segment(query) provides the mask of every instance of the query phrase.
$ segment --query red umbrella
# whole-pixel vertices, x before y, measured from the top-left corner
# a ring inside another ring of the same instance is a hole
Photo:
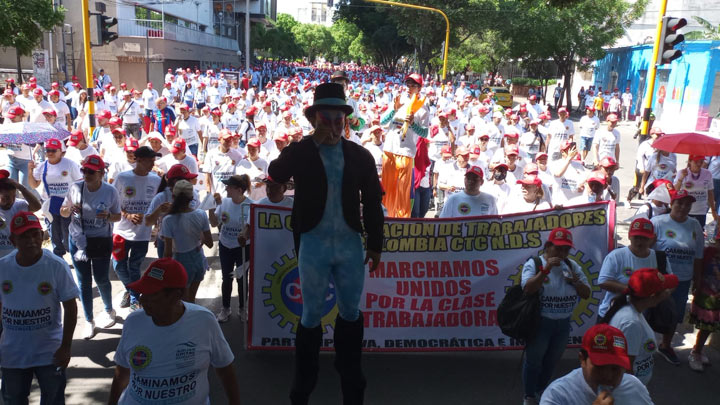
[[[667,134],[659,138],[653,142],[652,147],[656,149],[682,154],[709,156],[720,156],[720,138],[694,132],[685,133]]]

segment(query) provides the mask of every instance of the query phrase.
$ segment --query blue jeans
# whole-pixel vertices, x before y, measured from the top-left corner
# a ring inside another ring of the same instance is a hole
[[[714,187],[713,192],[715,200],[716,209],[716,213],[719,206],[720,208],[720,179],[713,179],[713,183]]]
[[[197,144],[188,145],[189,150],[190,150],[192,155],[196,157],[197,157],[198,153],[198,148],[199,144],[195,143]]]
[[[119,261],[112,259],[114,269],[118,277],[131,295],[131,303],[137,302],[138,294],[134,291],[127,289],[127,285],[132,282],[139,280],[142,273],[140,267],[148,251],[149,241],[135,241],[125,240],[125,258]]]
[[[85,318],[88,322],[93,320],[93,306],[92,279],[93,277],[97,286],[106,311],[112,311],[112,301],[111,284],[109,280],[109,274],[110,256],[102,258],[94,258],[87,261],[76,261],[74,257],[75,252],[78,250],[71,237],[70,240],[70,252],[71,258],[78,280],[80,292],[80,299],[83,307]]]
[[[411,217],[414,218],[424,218],[427,213],[429,209],[429,203],[432,196],[432,188],[428,187],[419,187],[415,189],[415,200],[412,208]]]
[[[9,165],[8,170],[10,174],[10,177],[23,185],[29,188],[28,179],[28,164],[30,160],[24,159],[20,159],[13,156],[9,156]]]
[[[563,354],[568,340],[570,329],[570,318],[557,320],[541,317],[541,321],[536,336],[526,344],[525,351],[525,357],[523,363],[523,374],[524,392],[526,397],[534,397],[548,386],[555,368]]]
[[[155,244],[157,252],[158,258],[163,258],[164,256],[164,249],[165,245],[163,237],[158,236]]]
[[[51,365],[22,369],[2,368],[2,396],[5,405],[27,405],[31,387],[33,376],[37,378],[41,393],[41,398],[40,405],[65,405],[65,400],[64,395],[66,383],[66,377],[64,369],[56,373],[56,366]]]
[[[69,226],[71,221],[70,217],[66,218],[57,213],[57,215],[53,214],[53,222],[49,223],[51,241],[53,248],[53,253],[59,257],[63,257],[65,253],[69,250],[69,246],[68,242],[69,238]]]

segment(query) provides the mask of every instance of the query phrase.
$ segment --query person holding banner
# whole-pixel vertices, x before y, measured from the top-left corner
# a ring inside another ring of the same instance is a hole
[[[536,405],[536,396],[544,390],[550,382],[553,372],[565,349],[570,331],[570,319],[579,298],[584,299],[590,298],[591,290],[585,274],[578,264],[567,258],[573,243],[572,233],[564,228],[556,228],[552,230],[544,246],[544,254],[538,258],[532,257],[523,265],[521,286],[526,294],[540,293],[541,311],[540,325],[534,337],[528,340],[525,349],[526,353],[523,365],[524,405]]]
[[[290,394],[291,404],[306,404],[317,382],[319,367],[319,349],[322,344],[323,330],[321,322],[331,275],[334,281],[339,313],[334,326],[335,366],[340,375],[344,404],[362,404],[366,382],[361,366],[361,356],[363,336],[363,318],[359,305],[364,283],[364,264],[372,260],[370,271],[374,271],[379,264],[383,241],[383,214],[381,204],[382,193],[373,157],[365,148],[343,138],[347,117],[354,110],[346,103],[343,87],[335,82],[318,85],[315,92],[314,103],[305,110],[305,115],[314,128],[313,135],[291,144],[269,165],[269,175],[277,182],[285,183],[293,176],[295,183],[295,202],[291,219],[297,255],[303,301],[302,321],[297,326],[295,375]],[[363,262],[363,244],[361,234],[367,232],[367,252]],[[361,201],[363,217],[361,221],[360,214]]]

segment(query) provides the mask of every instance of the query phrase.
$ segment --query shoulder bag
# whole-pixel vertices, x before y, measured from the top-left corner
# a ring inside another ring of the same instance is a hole
[[[503,334],[513,338],[520,339],[527,341],[533,338],[539,326],[540,320],[540,310],[541,308],[539,291],[531,294],[526,294],[523,290],[520,282],[509,289],[499,305],[497,311],[498,323]],[[542,266],[540,258],[536,256],[532,258],[535,265],[535,272],[542,271]]]
[[[655,332],[663,334],[672,333],[676,327],[678,319],[678,315],[675,302],[672,296],[670,296],[653,307],[644,311],[644,316],[649,325]],[[660,273],[667,274],[666,265],[666,253],[663,251],[654,251],[656,256],[657,266]]]

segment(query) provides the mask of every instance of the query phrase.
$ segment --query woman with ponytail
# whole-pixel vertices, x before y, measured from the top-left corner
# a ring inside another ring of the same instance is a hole
[[[657,348],[654,332],[643,316],[644,311],[655,306],[670,296],[672,290],[678,286],[678,277],[672,274],[663,274],[654,268],[642,268],[634,271],[628,281],[628,286],[624,293],[617,296],[600,323],[606,323],[621,330],[627,339],[627,350],[632,366],[632,373],[646,385],[651,380],[654,363],[653,356]]]

